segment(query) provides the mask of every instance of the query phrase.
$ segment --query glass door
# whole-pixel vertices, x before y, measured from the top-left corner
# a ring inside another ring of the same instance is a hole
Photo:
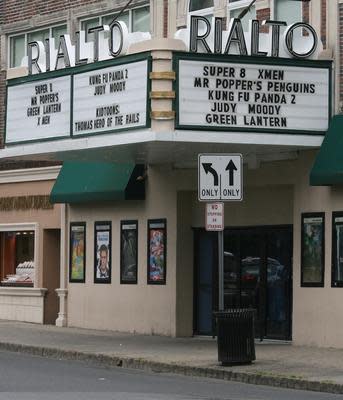
[[[292,244],[292,233],[291,229],[274,228],[267,231],[267,250],[268,258],[267,281],[267,298],[266,329],[268,337],[273,338],[278,338],[291,339],[291,334],[292,287],[292,258],[291,254]]]
[[[262,338],[291,339],[292,276],[292,258],[292,227],[286,227],[262,227],[244,228],[225,230],[224,239],[224,300],[225,308],[252,308],[256,310],[255,336]]]

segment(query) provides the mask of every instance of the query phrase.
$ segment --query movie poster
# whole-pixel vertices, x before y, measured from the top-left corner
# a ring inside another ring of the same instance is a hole
[[[148,284],[166,284],[166,220],[149,220],[148,223]]]
[[[310,286],[319,286],[323,285],[324,275],[324,216],[319,214],[313,215],[315,214],[308,215],[304,214],[302,221],[302,284]]]
[[[70,228],[70,257],[69,278],[70,282],[85,282],[85,268],[86,246],[85,240],[86,230],[86,223],[71,223]]]
[[[95,237],[94,260],[95,260],[94,267],[94,283],[111,283],[111,222],[96,222],[95,225],[94,235]]]
[[[137,284],[137,270],[138,236],[138,225],[137,221],[122,221],[121,224],[121,284]]]

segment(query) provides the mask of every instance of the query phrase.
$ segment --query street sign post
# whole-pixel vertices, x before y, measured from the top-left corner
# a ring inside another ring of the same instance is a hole
[[[199,154],[198,159],[198,197],[199,201],[242,201],[243,197],[242,182],[243,178],[242,167],[242,154]]]
[[[214,202],[239,201],[243,201],[243,162],[241,154],[199,154],[198,159],[198,197],[199,201]],[[224,223],[224,203],[210,203],[206,205],[206,230],[214,230],[218,231],[218,257],[219,305],[219,311],[224,310],[224,241],[223,237]]]

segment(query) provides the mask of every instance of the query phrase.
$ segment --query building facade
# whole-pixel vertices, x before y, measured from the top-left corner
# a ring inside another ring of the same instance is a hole
[[[55,316],[57,325],[179,336],[210,335],[216,330],[212,314],[219,305],[218,234],[206,230],[204,196],[211,201],[218,199],[212,192],[198,193],[198,154],[242,154],[243,163],[242,201],[224,202],[224,307],[253,307],[257,309],[256,332],[259,337],[293,341],[297,344],[342,347],[343,319],[339,318],[343,293],[341,230],[343,222],[343,194],[340,185],[339,136],[341,100],[341,1],[256,0],[255,4],[245,0],[163,1],[134,1],[125,9],[126,1],[39,2],[35,3],[2,2],[1,39],[1,95],[4,99],[0,121],[3,145],[0,155],[5,177],[0,203],[2,242],[0,300],[9,305],[9,296],[39,296],[39,317],[23,317],[23,308],[20,304],[0,317],[51,323]],[[25,256],[34,260],[34,279],[23,285],[19,264],[23,263],[21,236],[33,236]],[[216,190],[215,171],[199,165]],[[229,186],[237,171],[222,172]],[[20,201],[7,199],[26,196],[22,212]],[[18,245],[10,244],[15,236]]]

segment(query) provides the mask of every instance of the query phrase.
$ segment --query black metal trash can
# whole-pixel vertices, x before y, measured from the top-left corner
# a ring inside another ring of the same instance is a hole
[[[254,332],[254,316],[255,310],[251,309],[231,309],[213,313],[217,321],[217,333],[218,355],[218,361],[224,365],[243,364],[250,363],[256,359],[255,353]]]

